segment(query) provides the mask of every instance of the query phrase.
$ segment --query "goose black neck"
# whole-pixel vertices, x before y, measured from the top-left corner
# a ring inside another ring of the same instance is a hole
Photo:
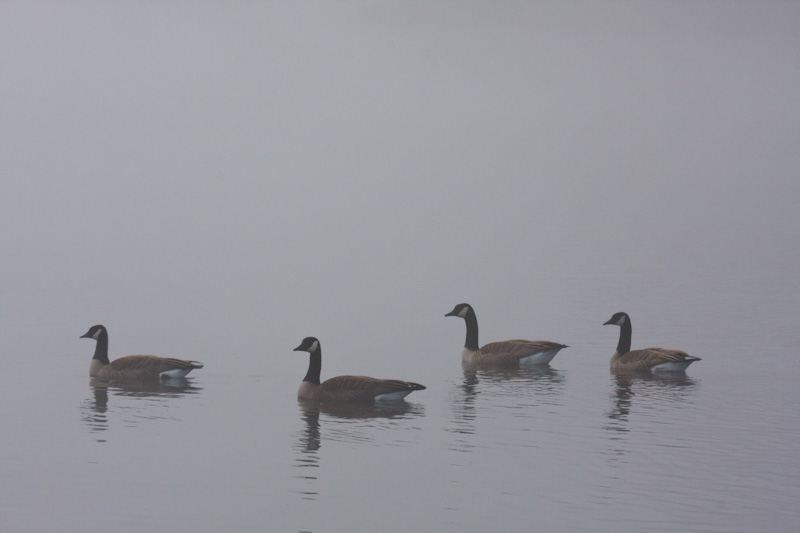
[[[464,317],[466,325],[466,333],[465,348],[475,352],[479,349],[478,338],[478,325],[476,315],[473,309],[470,308]]]
[[[617,352],[619,355],[623,355],[629,352],[631,347],[632,330],[632,326],[629,318],[620,326],[620,335],[618,344],[617,348]]]
[[[97,360],[104,364],[109,364],[108,353],[108,336],[106,332],[102,331],[98,337],[96,343],[96,347],[93,359]]]
[[[317,348],[314,352],[310,352],[309,365],[308,371],[303,380],[317,385],[320,385],[321,362],[321,348]]]

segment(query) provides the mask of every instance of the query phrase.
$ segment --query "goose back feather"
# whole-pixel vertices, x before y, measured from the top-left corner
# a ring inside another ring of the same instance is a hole
[[[684,371],[692,362],[700,360],[700,358],[692,356],[683,351],[660,348],[647,348],[645,349],[631,351],[621,356],[615,352],[611,364],[613,370],[622,371]]]
[[[515,339],[486,344],[477,351],[467,355],[467,362],[508,366],[519,365],[546,364],[550,362],[560,350],[567,346],[555,342],[538,340],[534,341],[519,339]]]
[[[321,401],[332,401],[368,403],[373,401],[398,400],[403,398],[415,390],[424,390],[425,386],[415,383],[389,379],[379,379],[366,376],[343,375],[329,379],[317,386],[310,388],[310,399]]]

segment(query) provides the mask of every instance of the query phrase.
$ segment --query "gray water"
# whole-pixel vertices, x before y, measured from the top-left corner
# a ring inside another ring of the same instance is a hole
[[[3,531],[779,531],[798,530],[800,395],[797,391],[800,304],[798,73],[800,9],[792,4],[700,3],[393,3],[59,4],[6,2],[0,20],[2,114],[0,137],[2,249],[0,364],[0,525]],[[396,404],[373,407],[315,406],[296,401],[309,356],[291,350],[311,334],[323,343],[322,379],[348,373],[417,381],[429,387]],[[482,343],[513,338],[545,339],[570,345],[544,368],[500,371],[461,365],[464,321],[443,315],[464,300],[476,307]],[[95,342],[78,338],[96,322],[108,326],[111,358],[142,353],[201,360],[206,367],[168,385],[107,384],[87,377]],[[632,315],[634,348],[664,345],[702,358],[683,375],[623,377],[608,371],[619,329],[601,324],[622,309]]]

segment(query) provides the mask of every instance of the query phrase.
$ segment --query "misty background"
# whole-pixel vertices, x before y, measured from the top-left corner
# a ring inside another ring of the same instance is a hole
[[[797,278],[776,280],[769,274],[775,264],[800,266],[797,241],[800,155],[800,75],[797,32],[800,10],[792,3],[499,2],[193,3],[3,2],[0,26],[2,107],[0,153],[3,266],[1,309],[7,338],[31,328],[49,340],[37,357],[70,361],[82,369],[87,346],[76,338],[95,322],[109,327],[112,356],[144,351],[203,358],[212,372],[233,364],[272,365],[307,334],[360,359],[379,350],[431,352],[452,345],[455,327],[439,320],[456,302],[475,304],[483,330],[578,342],[620,308],[657,323],[659,314],[702,314],[711,294],[734,295],[741,276],[775,293],[775,317],[793,331],[797,323]],[[706,280],[708,292],[668,297],[687,278]],[[617,298],[578,306],[597,286],[615,287]],[[439,331],[442,345],[418,346],[417,334]],[[745,315],[737,325],[710,324],[712,336],[747,327]]]

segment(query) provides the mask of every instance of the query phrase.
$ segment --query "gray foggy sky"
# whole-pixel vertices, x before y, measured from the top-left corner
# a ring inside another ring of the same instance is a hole
[[[6,326],[39,324],[76,337],[93,323],[103,322],[111,328],[112,350],[137,340],[160,346],[177,330],[208,349],[253,352],[268,344],[294,344],[306,335],[367,346],[388,335],[412,343],[411,328],[442,329],[437,320],[458,301],[486,302],[498,324],[517,320],[498,303],[514,297],[520,306],[535,305],[537,295],[553,295],[575,278],[588,290],[632,257],[648,253],[649,269],[667,285],[687,277],[732,269],[768,270],[776,262],[800,265],[797,243],[800,154],[800,6],[793,2],[159,2],[1,2],[0,7],[0,170],[4,184],[0,207],[3,229],[2,318]],[[534,317],[552,330],[558,317],[572,313],[567,303]],[[598,307],[613,312],[622,306],[603,302]]]

